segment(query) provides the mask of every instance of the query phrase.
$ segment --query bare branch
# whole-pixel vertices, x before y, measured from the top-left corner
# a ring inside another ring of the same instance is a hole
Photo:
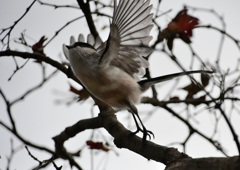
[[[216,141],[215,141],[212,139],[208,137],[195,128],[190,124],[188,120],[186,120],[183,118],[173,110],[169,107],[168,107],[166,103],[165,104],[161,102],[156,99],[147,98],[143,98],[145,99],[141,102],[152,104],[154,106],[162,107],[162,108],[166,109],[170,113],[174,115],[174,117],[175,117],[181,121],[188,127],[191,134],[195,133],[199,135],[208,141],[215,147],[225,155],[227,155],[220,144]]]
[[[36,59],[47,63],[51,65],[59,70],[65,74],[66,74],[67,77],[72,78],[72,79],[80,84],[81,84],[77,78],[73,75],[72,71],[67,68],[62,64],[48,57],[37,53],[33,53],[23,52],[7,50],[8,51],[0,51],[0,57],[13,56],[17,56],[26,59]]]
[[[238,137],[238,136],[232,125],[226,115],[224,111],[222,110],[221,105],[222,104],[219,104],[215,106],[220,112],[221,114],[224,118],[227,124],[230,129],[231,132],[233,136],[233,138],[235,142],[236,146],[238,150],[239,156],[240,154],[240,143]]]
[[[33,87],[26,92],[22,95],[10,103],[10,105],[13,105],[21,100],[22,100],[28,95],[34,91],[39,89],[41,87],[49,80],[51,79],[49,78],[52,78],[58,71],[59,70],[55,70],[55,71],[51,73],[48,77],[44,78],[41,83],[40,83],[34,87]]]
[[[12,127],[12,129],[6,126],[5,125],[6,128],[14,133],[17,133],[17,131],[16,127],[15,122],[12,115],[10,102],[8,100],[2,90],[0,88],[0,93],[5,102],[7,109],[8,116],[10,120]],[[1,125],[1,121],[0,123]]]
[[[11,33],[12,31],[15,27],[25,16],[30,10],[32,6],[33,6],[36,1],[37,0],[34,0],[29,6],[24,13],[19,19],[15,21],[13,25],[7,28],[3,29],[2,30],[0,33],[1,36],[5,31],[9,30],[8,31],[3,37],[1,40],[2,43],[4,43],[5,38],[8,38],[7,43],[7,49],[10,49],[10,39]]]
[[[80,7],[83,12],[86,19],[91,33],[95,38],[98,37],[98,33],[96,29],[95,25],[92,18],[91,11],[90,7],[89,0],[88,0],[85,2],[82,0],[77,0],[78,3]]]
[[[85,16],[81,16],[79,17],[78,17],[69,21],[63,26],[58,30],[56,31],[53,37],[49,39],[49,41],[43,46],[45,47],[55,38],[57,37],[59,33],[63,30],[69,25],[74,22],[84,17]]]
[[[61,8],[67,8],[78,9],[79,11],[79,7],[78,6],[70,5],[58,5],[44,2],[40,1],[42,0],[38,0],[36,1],[40,3],[39,4],[52,7],[56,9]]]
[[[203,25],[199,26],[196,26],[195,29],[199,28],[203,28],[212,29],[218,31],[220,33],[225,35],[229,38],[235,43],[239,50],[240,50],[240,40],[237,39],[228,33],[224,30],[222,30],[216,27],[209,25]]]

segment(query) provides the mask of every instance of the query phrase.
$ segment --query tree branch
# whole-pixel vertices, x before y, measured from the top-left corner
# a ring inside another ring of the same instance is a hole
[[[1,34],[0,32],[0,36],[2,34],[7,30],[9,30],[6,34],[1,40],[3,43],[6,37],[8,37],[7,45],[7,49],[11,48],[10,47],[9,42],[10,44],[10,39],[11,33],[14,28],[18,23],[19,22],[23,19],[21,18],[25,18],[23,17],[29,12],[31,8],[34,4],[36,1],[37,0],[34,0],[29,6],[21,17],[15,21],[13,25],[5,29],[2,29]]]
[[[206,158],[190,159],[186,159],[179,162],[176,162],[166,167],[165,170],[236,170],[240,169],[240,164],[239,157],[235,156],[236,157],[222,158]]]
[[[163,146],[158,145],[152,142],[148,141],[144,144],[144,148],[141,138],[133,134],[128,130],[119,122],[114,114],[115,113],[112,109],[108,109],[101,112],[98,117],[93,118],[89,119],[81,120],[72,126],[67,128],[57,136],[53,137],[53,139],[55,142],[56,149],[59,151],[65,150],[63,147],[64,142],[70,138],[75,136],[76,134],[81,132],[87,129],[93,129],[97,128],[104,127],[113,138],[114,136],[114,142],[118,148],[125,148],[130,150],[150,160],[154,160],[166,164],[166,165],[181,159],[191,158],[190,157],[178,151],[174,148],[170,148]]]
[[[220,32],[220,33],[225,35],[233,41],[234,41],[240,51],[240,43],[239,45],[240,41],[240,40],[238,40],[224,30],[222,30],[216,27],[209,25],[202,25],[200,26],[196,26],[195,29],[199,28],[203,28],[212,29],[217,31]]]
[[[216,141],[213,140],[202,133],[193,127],[189,122],[190,121],[188,121],[183,118],[173,110],[169,107],[168,107],[166,103],[165,104],[160,101],[156,99],[146,98],[145,97],[143,102],[146,103],[153,104],[151,105],[161,107],[165,109],[170,113],[173,114],[176,118],[183,122],[189,129],[191,134],[195,133],[199,135],[208,141],[215,147],[225,155],[227,156],[227,155],[224,151],[220,144]]]
[[[98,37],[98,33],[97,31],[94,23],[93,20],[90,8],[89,0],[86,0],[86,4],[84,1],[85,0],[77,0],[78,3],[83,12],[86,19],[91,33],[95,38]]]
[[[4,51],[0,51],[0,57],[13,56],[22,57],[20,58],[27,59],[34,59],[42,61],[49,64],[64,73],[67,77],[72,79],[78,83],[81,84],[79,80],[77,79],[69,68],[66,68],[64,64],[59,63],[59,62],[54,60],[49,57],[36,53],[23,52],[8,50]]]
[[[238,136],[229,120],[226,115],[224,111],[222,110],[221,105],[222,104],[219,104],[215,106],[220,112],[221,114],[224,118],[233,136],[233,138],[235,142],[236,146],[238,150],[239,155],[240,157],[240,145],[239,141]]]

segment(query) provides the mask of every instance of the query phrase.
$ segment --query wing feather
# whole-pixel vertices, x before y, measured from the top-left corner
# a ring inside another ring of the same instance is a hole
[[[149,26],[143,28],[135,31],[129,32],[131,31],[127,32],[126,31],[123,35],[122,33],[121,40],[122,42],[131,39],[129,38],[134,38],[141,37],[143,35],[149,35],[150,32],[153,27],[153,25],[149,25]]]
[[[95,39],[93,35],[92,34],[88,34],[87,39],[87,43],[93,46],[94,46],[95,42]]]
[[[124,9],[126,10],[123,14],[123,15],[120,20],[115,22],[114,20],[113,23],[117,23],[118,25],[116,26],[120,27],[121,25],[129,14],[130,14],[131,10],[133,10],[135,6],[139,1],[140,0],[135,0],[137,1],[132,1],[131,3],[127,3],[130,4]]]
[[[117,7],[117,0],[114,0],[114,12],[112,22],[110,26],[110,34],[107,42],[103,43],[99,47],[99,52],[101,51],[102,55],[100,61],[100,65],[104,67],[111,65],[118,67],[133,77],[137,77],[136,74],[141,76],[145,73],[145,69],[149,64],[147,60],[143,58],[143,55],[148,55],[151,51],[148,47],[149,43],[152,38],[149,34],[152,28],[153,28],[152,21],[153,14],[150,14],[152,7],[150,4],[150,0],[120,0]]]
[[[78,41],[79,42],[85,42],[85,39],[83,34],[79,34]]]
[[[125,19],[124,23],[119,26],[119,29],[120,33],[123,32],[125,32],[128,28],[133,26],[137,24],[147,16],[150,12],[152,8],[152,4],[151,6],[147,6],[147,8],[143,8],[146,6],[144,5],[142,5],[136,12],[132,11],[131,10],[131,14],[129,14],[129,16]],[[151,23],[151,20],[149,20],[149,23]],[[135,27],[136,29],[139,27]],[[146,2],[145,3],[146,5]]]

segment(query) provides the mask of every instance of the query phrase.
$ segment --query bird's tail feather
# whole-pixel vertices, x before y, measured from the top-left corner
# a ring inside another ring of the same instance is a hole
[[[142,92],[146,91],[149,88],[153,85],[157,83],[163,82],[180,76],[193,74],[198,73],[206,73],[210,74],[215,72],[213,71],[197,70],[193,71],[190,71],[182,72],[166,75],[153,78],[145,80],[142,80],[137,83],[140,85]]]

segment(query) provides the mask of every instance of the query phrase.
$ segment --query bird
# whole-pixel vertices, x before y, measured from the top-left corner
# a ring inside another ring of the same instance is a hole
[[[100,37],[94,38],[92,34],[88,34],[86,43],[83,34],[80,34],[77,42],[73,36],[71,36],[70,41],[70,45],[63,44],[63,51],[67,59],[74,74],[89,93],[102,102],[114,109],[121,110],[127,110],[131,113],[136,124],[137,130],[133,134],[140,132],[143,132],[143,141],[146,141],[147,136],[150,138],[155,135],[145,127],[138,113],[138,110],[136,106],[141,100],[141,94],[151,87],[153,85],[180,76],[196,73],[211,73],[211,71],[200,70],[176,73],[149,79],[141,80],[146,70],[149,66],[149,62],[144,58],[154,51],[148,46],[153,37],[150,36],[150,32],[153,27],[152,21],[153,13],[151,13],[152,5],[150,4],[150,0],[119,0],[118,5],[117,4],[117,0],[114,0],[113,15],[110,25],[110,32],[107,40],[103,42]]]

